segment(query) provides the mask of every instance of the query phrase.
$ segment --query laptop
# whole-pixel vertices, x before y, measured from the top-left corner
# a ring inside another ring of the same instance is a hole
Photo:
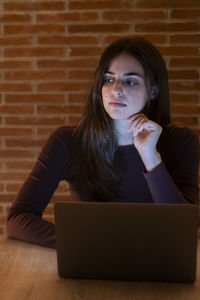
[[[57,254],[58,273],[60,277],[78,279],[123,280],[130,281],[182,282],[191,283],[195,282],[198,233],[198,209],[197,205],[184,204],[145,204],[125,203],[69,202],[65,203],[55,203],[54,209],[55,215],[56,242]]]

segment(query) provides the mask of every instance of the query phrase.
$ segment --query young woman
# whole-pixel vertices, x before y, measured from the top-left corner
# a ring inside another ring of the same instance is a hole
[[[121,39],[115,42],[107,48],[100,59],[86,107],[80,123],[76,128],[68,127],[62,127],[54,132],[43,149],[32,171],[26,180],[8,214],[7,227],[8,236],[25,241],[55,248],[55,234],[54,225],[42,219],[42,215],[44,210],[61,180],[66,180],[70,184],[73,201],[103,201],[126,202],[173,203],[198,203],[198,162],[199,154],[198,139],[194,133],[186,127],[180,128],[170,125],[168,77],[164,61],[158,50],[149,42],[142,38],[136,37]]]

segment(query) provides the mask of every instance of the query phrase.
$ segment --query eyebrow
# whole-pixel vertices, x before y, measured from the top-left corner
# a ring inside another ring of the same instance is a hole
[[[128,72],[130,73],[126,73],[122,75],[126,77],[129,76],[135,76],[143,78],[143,76],[137,73],[133,72]],[[104,74],[116,75],[115,74],[115,73],[108,71]]]

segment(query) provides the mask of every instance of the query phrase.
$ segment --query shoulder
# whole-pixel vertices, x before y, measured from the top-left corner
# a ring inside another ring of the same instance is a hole
[[[195,136],[197,137],[193,130],[185,126],[183,127],[176,126],[174,125],[170,125],[170,126],[166,128],[167,133],[173,136],[177,136],[178,135],[186,137],[186,136],[189,137]]]
[[[73,137],[73,132],[75,128],[76,127],[67,126],[63,126],[58,128],[49,136],[49,137],[41,152],[40,156],[65,157],[65,156],[69,157],[69,156],[73,150],[73,144],[74,146]]]
[[[197,145],[198,145],[198,137],[194,132],[193,130],[187,127],[183,127],[173,126],[174,125],[168,127],[168,128],[164,130],[164,134],[167,139],[176,144],[185,145],[188,143],[193,143]]]
[[[167,149],[167,151],[178,154],[179,155],[182,153],[186,152],[191,154],[192,155],[199,155],[199,141],[198,137],[194,132],[193,130],[187,127],[183,127],[173,126],[173,125],[163,130],[160,143],[162,149]]]
[[[48,143],[56,143],[66,145],[73,143],[73,134],[75,127],[69,126],[63,126],[58,128],[50,135],[50,137],[48,139]]]
[[[75,127],[71,126],[64,126],[57,128],[51,135],[51,137],[56,138],[56,137],[63,138],[70,138],[74,135],[73,134]]]

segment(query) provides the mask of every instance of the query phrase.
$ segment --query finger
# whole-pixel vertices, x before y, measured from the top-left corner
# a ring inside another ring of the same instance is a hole
[[[147,117],[143,114],[133,114],[135,115],[130,115],[132,116],[128,117],[128,122],[131,122],[137,120],[137,119],[143,117],[141,118],[146,118],[147,120]]]
[[[138,115],[136,117],[136,115],[129,117],[128,122],[129,120],[130,125],[129,127],[137,126],[138,123],[142,122],[142,120],[146,120],[146,121],[149,119],[145,118],[147,117],[141,114]]]
[[[137,131],[138,133],[143,131],[144,130],[148,131],[150,133],[156,132],[160,132],[161,130],[160,131],[160,126],[157,124],[153,122],[144,122],[144,124],[143,122],[139,128],[137,128]]]
[[[145,122],[149,122],[149,120],[145,117],[141,116],[139,117],[133,121],[131,123],[128,129],[128,131],[131,131],[136,130]]]
[[[139,119],[135,125],[135,127],[138,131],[144,123],[148,123],[150,121],[146,118],[143,118]]]
[[[141,133],[146,133],[151,134],[153,131],[152,127],[151,129],[147,124],[143,124],[139,127],[141,128],[137,128],[134,130],[134,134],[132,135],[136,136]]]
[[[143,125],[147,122],[147,121],[143,119],[141,120],[134,126],[133,131],[133,135],[136,136],[137,136],[140,131],[141,133],[144,127]]]

